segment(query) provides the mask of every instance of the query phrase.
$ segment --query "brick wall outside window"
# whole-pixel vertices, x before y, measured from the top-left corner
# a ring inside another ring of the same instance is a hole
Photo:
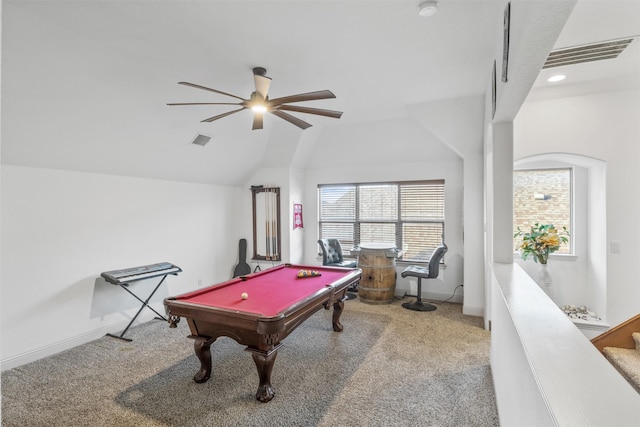
[[[536,223],[547,224],[551,223],[560,231],[564,225],[571,234],[572,189],[572,169],[559,169],[529,170],[514,171],[514,198],[513,202],[514,208],[514,233],[518,226],[523,230],[527,230]],[[561,247],[558,253],[571,253],[571,239]],[[518,242],[514,239],[514,249],[518,247]]]

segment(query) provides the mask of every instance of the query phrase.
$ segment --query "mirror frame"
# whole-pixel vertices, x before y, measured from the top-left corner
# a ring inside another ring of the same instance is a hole
[[[253,232],[253,255],[252,260],[281,261],[281,220],[280,197],[280,187],[251,186],[252,196]],[[258,250],[258,235],[257,212],[257,196],[261,193],[275,193],[276,197],[276,237],[276,249],[277,253],[273,256],[261,255]]]

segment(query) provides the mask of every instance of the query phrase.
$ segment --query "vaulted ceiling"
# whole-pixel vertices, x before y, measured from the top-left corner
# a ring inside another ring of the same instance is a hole
[[[9,164],[231,185],[241,184],[248,170],[262,166],[284,139],[312,143],[322,129],[407,118],[406,106],[444,99],[484,94],[506,1],[441,0],[437,14],[427,19],[417,15],[418,0],[349,1],[54,1],[4,1],[2,11],[2,163]],[[325,89],[335,92],[336,99],[305,102],[300,105],[344,111],[341,120],[301,114],[297,115],[315,126],[305,132],[276,117],[265,118],[265,130],[251,131],[252,115],[247,110],[211,123],[200,123],[203,119],[231,110],[230,106],[167,107],[168,102],[236,102],[233,98],[176,84],[184,80],[247,98],[254,89],[252,67],[263,66],[272,80],[270,91],[271,98]],[[616,2],[605,30],[596,34],[583,28],[594,11],[588,8],[573,27],[567,24],[566,44],[610,37],[612,32],[640,31],[622,2]],[[191,141],[198,134],[213,136],[207,147],[192,146]]]

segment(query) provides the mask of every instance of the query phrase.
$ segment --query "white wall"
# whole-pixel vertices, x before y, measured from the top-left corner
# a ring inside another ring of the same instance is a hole
[[[424,128],[427,135],[432,135],[463,159],[463,196],[462,209],[464,213],[461,226],[464,233],[463,259],[464,293],[463,314],[481,316],[486,315],[485,304],[485,290],[482,279],[484,275],[484,219],[482,214],[484,206],[483,201],[483,119],[485,115],[484,97],[480,96],[442,100],[409,106],[410,115]]]
[[[257,262],[251,260],[254,254],[253,247],[253,233],[252,228],[253,220],[251,192],[251,186],[280,187],[280,200],[281,222],[280,226],[281,238],[281,261],[289,264],[291,256],[291,247],[290,243],[291,233],[289,226],[289,209],[288,209],[290,197],[290,172],[289,168],[283,167],[273,167],[271,168],[263,168],[256,170],[246,183],[242,189],[241,200],[241,208],[236,213],[238,221],[241,237],[247,239],[248,250],[247,251],[247,262],[251,265],[253,270],[257,265],[262,269],[269,268],[282,262],[264,261]]]
[[[440,270],[440,278],[423,283],[423,294],[424,298],[445,299],[451,297],[456,286],[463,284],[464,250],[462,238],[463,210],[463,161],[437,138],[409,118],[325,129],[309,155],[311,160],[307,165],[305,172],[304,197],[305,226],[304,231],[304,263],[319,265],[321,260],[317,255],[317,188],[318,184],[445,179],[445,239],[449,249],[445,258],[447,267]],[[403,295],[405,291],[416,292],[416,283],[411,290],[410,280],[401,278],[400,273],[406,265],[397,264],[398,276],[396,286],[396,295]],[[454,300],[459,302],[463,293],[459,288]]]
[[[554,152],[575,153],[600,159],[606,162],[606,222],[600,225],[606,229],[606,242],[599,243],[609,246],[611,242],[621,242],[621,253],[612,253],[608,249],[606,257],[607,311],[609,323],[615,325],[640,312],[638,304],[640,300],[640,281],[633,266],[640,260],[640,229],[637,225],[640,214],[640,170],[639,166],[640,154],[640,90],[629,90],[531,102],[524,104],[514,123],[515,142],[513,155],[516,159],[536,154]]]
[[[141,305],[119,287],[103,282],[100,272],[167,261],[176,264],[184,270],[180,275],[168,277],[154,301],[154,307],[163,314],[162,297],[229,279],[237,256],[237,247],[230,247],[229,242],[237,242],[237,218],[233,215],[241,194],[238,188],[2,165],[1,278],[1,309],[2,369],[10,368],[98,337],[107,332],[120,333]],[[146,291],[153,283],[132,284],[132,290]],[[154,316],[145,309],[146,319]]]
[[[290,234],[289,236],[290,256],[289,261],[294,264],[304,264],[304,244],[306,225],[305,218],[309,218],[304,208],[303,198],[304,192],[304,169],[292,168],[290,171],[290,176],[289,181],[290,185],[289,198],[289,205],[284,210],[286,216],[282,218],[282,224],[283,230],[288,229]],[[303,204],[303,228],[293,229],[293,203]]]
[[[442,300],[451,297],[455,288],[463,282],[463,269],[464,263],[462,233],[462,203],[463,199],[462,174],[462,160],[450,160],[446,161],[418,162],[414,161],[402,163],[380,165],[307,169],[305,180],[305,198],[304,205],[306,214],[305,223],[305,232],[304,261],[308,264],[317,264],[321,263],[317,255],[316,237],[318,233],[317,226],[317,184],[418,180],[445,179],[445,240],[448,246],[448,251],[445,257],[446,265],[440,272],[439,279],[423,282],[423,297]],[[406,264],[398,263],[397,270],[396,295],[401,296],[407,291],[416,294],[416,283],[411,284],[410,278],[401,278],[400,273]],[[460,302],[463,293],[459,288],[454,301]]]
[[[572,241],[573,255],[552,254],[548,268],[553,281],[550,296],[557,305],[585,305],[602,319],[602,324],[606,325],[607,314],[606,275],[607,266],[604,261],[607,255],[606,246],[606,228],[601,225],[606,222],[606,200],[605,163],[590,157],[561,153],[549,153],[516,160],[514,169],[556,168],[572,168],[573,172]],[[515,260],[532,278],[537,278],[539,273],[539,265],[530,260],[524,261],[517,255]]]
[[[509,145],[515,136],[509,129],[513,127],[512,123],[533,85],[543,64],[562,30],[575,4],[576,0],[568,0],[560,2],[534,2],[526,1],[510,2],[510,20],[508,72],[504,82],[500,66],[503,62],[503,43],[504,25],[503,20],[495,20],[496,40],[494,56],[495,78],[492,74],[491,64],[487,64],[487,85],[485,93],[484,142],[484,177],[487,182],[484,188],[485,202],[484,210],[485,226],[484,248],[486,253],[485,276],[485,326],[490,328],[490,306],[492,302],[491,271],[495,262],[503,260],[510,263],[512,258],[513,240],[511,231],[512,225],[512,177],[513,149]],[[509,226],[504,228],[506,218]],[[499,150],[506,149],[506,153]]]
[[[637,425],[637,409],[640,404],[640,396],[592,344],[555,305],[535,282],[515,263],[493,265],[492,284],[492,300],[491,365],[499,417],[501,426],[628,426]]]
[[[275,186],[280,188],[281,238],[282,262],[297,264],[303,263],[304,241],[307,235],[306,226],[310,221],[315,221],[315,214],[309,211],[303,202],[304,182],[304,167],[307,162],[314,162],[309,156],[314,147],[318,137],[322,132],[322,127],[315,126],[308,129],[303,132],[289,124],[280,125],[273,128],[269,137],[267,153],[263,159],[261,168],[254,169],[247,179],[242,189],[241,209],[236,213],[239,221],[241,237],[246,238],[248,242],[248,261],[254,269],[258,264],[262,268],[268,268],[276,263],[270,262],[260,262],[250,261],[253,255],[252,208],[250,188],[255,185]],[[303,203],[303,212],[304,228],[293,230],[293,203]]]
[[[306,138],[304,132],[299,140],[295,155],[301,162],[295,161],[292,167],[267,167],[256,170],[246,183],[247,192],[251,185],[278,185],[281,189],[281,222],[283,262],[301,263],[320,266],[321,260],[317,253],[317,184],[441,179],[445,179],[446,242],[449,248],[445,265],[438,280],[430,281],[423,286],[423,297],[443,300],[452,296],[455,288],[464,282],[463,211],[463,163],[459,156],[435,136],[412,119],[395,119],[386,121],[320,129],[316,129],[311,138]],[[399,276],[405,265],[398,265],[397,295],[402,295],[406,291],[416,293],[417,283]],[[292,230],[292,203],[303,203],[304,229]],[[241,224],[251,224],[251,205],[248,197],[242,200]],[[461,302],[464,294],[463,289],[458,289],[453,301]],[[472,314],[482,315],[482,300],[478,307],[472,306]],[[260,262],[261,268],[270,267],[271,263]],[[246,236],[251,247],[251,236]],[[306,168],[296,167],[305,164]],[[478,281],[481,290],[483,284]],[[481,162],[481,155],[476,161]]]
[[[320,266],[321,260],[317,253],[317,184],[445,179],[446,242],[449,248],[440,277],[423,285],[423,297],[441,300],[452,297],[455,287],[464,283],[463,211],[463,161],[441,139],[412,119],[394,119],[387,121],[318,129],[308,139],[302,134],[296,148],[296,159],[291,167],[267,167],[256,170],[244,186],[248,189],[252,185],[278,185],[281,189],[281,222],[283,262],[301,263]],[[416,293],[417,282],[408,278],[402,279],[399,274],[406,265],[398,265],[397,295],[402,295],[406,291]],[[292,230],[292,203],[303,203],[304,229]],[[251,205],[248,199],[243,199],[242,224],[251,224]],[[475,118],[466,117],[463,121],[472,123],[481,121],[482,109],[471,109],[480,116]],[[458,289],[453,301],[462,302],[467,286],[465,282],[465,290]],[[471,314],[482,315],[482,299],[477,306],[472,306]],[[462,127],[455,128],[456,133],[469,133]],[[261,268],[269,267],[271,263],[261,262]],[[247,236],[248,241],[251,248],[251,236]],[[476,160],[481,163],[480,154]]]

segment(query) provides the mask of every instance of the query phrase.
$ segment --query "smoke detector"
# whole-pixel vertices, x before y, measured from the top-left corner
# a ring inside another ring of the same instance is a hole
[[[423,17],[428,17],[432,16],[437,12],[438,8],[438,2],[436,1],[427,1],[420,3],[420,4],[418,8],[418,14]]]

